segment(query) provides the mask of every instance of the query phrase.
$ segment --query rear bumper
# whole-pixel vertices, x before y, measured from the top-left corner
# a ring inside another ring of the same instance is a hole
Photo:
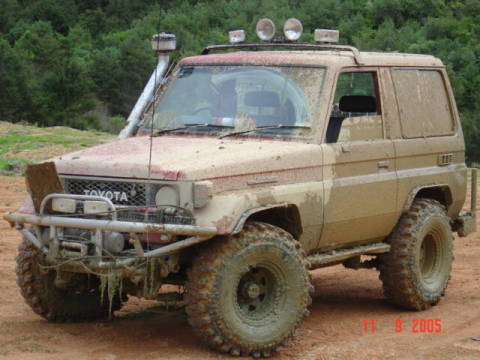
[[[465,237],[472,233],[476,232],[476,218],[475,216],[467,215],[463,215],[456,219],[457,227],[456,229],[460,237]]]
[[[477,228],[476,224],[477,206],[477,169],[472,169],[471,180],[471,197],[470,212],[466,214],[459,216],[456,220],[456,229],[460,237],[464,237],[472,233],[476,232]]]

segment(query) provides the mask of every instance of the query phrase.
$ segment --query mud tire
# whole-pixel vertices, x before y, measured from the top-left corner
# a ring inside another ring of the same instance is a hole
[[[61,289],[56,287],[54,284],[56,272],[53,270],[46,272],[40,268],[39,264],[43,263],[43,256],[37,248],[25,241],[19,245],[17,258],[16,259],[17,265],[16,269],[17,279],[17,283],[25,300],[35,313],[41,316],[51,322],[73,322],[93,320],[110,316],[109,302],[107,294],[102,303],[99,288],[99,281],[97,277],[80,274],[76,277],[77,282],[83,282],[83,290]],[[122,305],[122,300],[119,296],[115,296],[112,305],[112,312],[120,309]]]
[[[303,317],[308,314],[307,306],[311,303],[310,292],[314,290],[311,284],[304,253],[299,244],[290,234],[279,228],[265,223],[252,222],[246,224],[242,232],[227,238],[216,239],[202,248],[188,272],[188,280],[186,286],[186,310],[190,323],[198,335],[212,348],[237,356],[267,357],[288,343],[289,339],[300,325]]]
[[[391,247],[390,253],[379,256],[379,262],[380,278],[383,283],[383,290],[387,300],[393,304],[406,309],[420,311],[437,304],[445,292],[450,276],[453,259],[453,238],[448,218],[444,206],[435,200],[427,199],[415,199],[409,211],[404,214],[387,240]]]

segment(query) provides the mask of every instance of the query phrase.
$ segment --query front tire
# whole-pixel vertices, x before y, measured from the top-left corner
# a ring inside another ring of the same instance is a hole
[[[17,283],[26,302],[32,309],[36,313],[51,322],[71,322],[92,320],[107,317],[110,313],[110,304],[107,296],[101,301],[98,278],[94,276],[89,277],[83,274],[76,275],[76,279],[80,289],[62,289],[55,286],[56,270],[43,270],[40,265],[44,257],[40,251],[25,240],[19,246],[17,259]],[[111,305],[111,311],[119,310],[123,300],[116,294]]]
[[[446,288],[449,281],[453,258],[453,247],[452,242],[453,238],[448,218],[445,209],[439,202],[429,199],[416,199],[409,210],[401,218],[387,241],[391,246],[390,252],[379,257],[380,278],[383,283],[384,294],[391,303],[410,310],[424,310],[438,303]]]
[[[242,232],[228,238],[218,239],[202,248],[189,271],[186,287],[186,309],[190,322],[197,334],[207,342],[212,348],[235,355],[268,356],[288,340],[300,324],[302,317],[308,313],[306,309],[311,301],[309,294],[312,288],[303,252],[298,242],[287,232],[268,224],[251,222],[246,224]]]

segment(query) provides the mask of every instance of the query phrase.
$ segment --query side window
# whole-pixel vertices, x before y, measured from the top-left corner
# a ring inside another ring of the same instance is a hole
[[[392,70],[394,84],[396,92],[400,115],[403,137],[410,138],[449,135],[454,133],[454,124],[446,90],[442,75],[439,71],[433,70],[399,69]]]
[[[383,125],[380,108],[379,93],[376,72],[346,72],[340,74],[338,78],[333,108],[331,114],[327,130],[326,139],[327,143],[358,141],[367,140],[383,139]]]

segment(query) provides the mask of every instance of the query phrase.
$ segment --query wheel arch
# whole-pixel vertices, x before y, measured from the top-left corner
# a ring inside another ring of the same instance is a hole
[[[448,212],[450,205],[452,205],[453,201],[452,193],[450,187],[446,184],[439,185],[424,185],[414,188],[411,192],[404,206],[403,213],[409,210],[414,200],[420,198],[425,198],[435,200],[444,205]]]
[[[265,206],[251,209],[244,212],[231,233],[235,234],[241,231],[247,221],[256,221],[268,223],[278,227],[288,232],[297,240],[299,239],[303,231],[299,209],[295,204],[275,204],[277,205]]]

